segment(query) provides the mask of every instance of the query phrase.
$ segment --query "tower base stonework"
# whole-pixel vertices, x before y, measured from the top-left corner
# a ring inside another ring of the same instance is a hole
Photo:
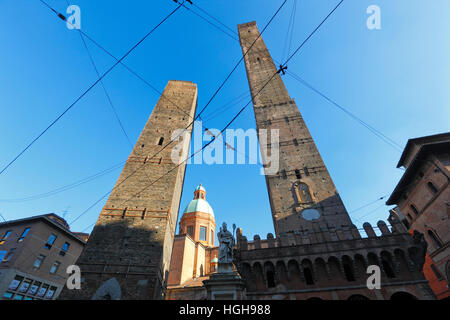
[[[219,265],[219,272],[212,275],[208,280],[204,280],[203,283],[207,291],[207,300],[245,300],[245,282],[239,274],[234,270],[231,265],[223,266]],[[223,271],[229,271],[227,272],[220,272]]]
[[[182,159],[186,159],[189,149],[192,130],[191,122],[194,118],[197,104],[197,85],[191,82],[170,80],[153,110],[151,115],[135,145],[109,198],[102,210],[85,248],[76,263],[81,272],[81,289],[75,290],[64,289],[59,298],[64,299],[89,300],[147,300],[164,298],[166,289],[177,220],[185,173],[186,162],[177,163],[174,159],[172,151],[176,152]],[[188,129],[171,143],[172,136],[178,129]]]

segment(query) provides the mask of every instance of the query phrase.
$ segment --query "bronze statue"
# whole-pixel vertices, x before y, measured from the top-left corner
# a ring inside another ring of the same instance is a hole
[[[219,250],[218,263],[221,264],[231,264],[233,260],[233,249],[235,242],[233,234],[231,234],[231,232],[227,230],[227,224],[224,222],[217,235],[220,244],[219,246]]]

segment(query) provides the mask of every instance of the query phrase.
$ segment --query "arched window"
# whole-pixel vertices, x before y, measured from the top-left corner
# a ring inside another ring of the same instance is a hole
[[[370,300],[370,299],[362,295],[358,294],[355,294],[351,296],[346,300],[355,301],[365,301]]]
[[[312,199],[311,195],[310,190],[307,184],[303,183],[299,183],[296,187],[297,188],[300,199],[299,199],[301,203],[309,203],[313,202]]]
[[[438,249],[442,247],[443,246],[441,241],[440,240],[434,232],[430,230],[427,231],[428,235],[434,244],[437,248]]]
[[[306,284],[311,285],[315,284],[314,283],[313,275],[311,269],[308,267],[304,267],[303,271],[304,273]]]
[[[388,261],[384,259],[382,259],[382,265],[386,275],[389,278],[395,278],[395,271],[394,273],[393,269]]]
[[[432,182],[428,182],[427,184],[428,188],[432,191],[433,194],[437,194],[438,192],[438,190]]]
[[[275,275],[273,271],[268,271],[266,272],[267,282],[267,287],[270,288],[275,287]]]
[[[344,262],[343,265],[344,273],[347,280],[347,281],[352,282],[350,281],[355,281],[355,279],[351,266],[346,262]]]

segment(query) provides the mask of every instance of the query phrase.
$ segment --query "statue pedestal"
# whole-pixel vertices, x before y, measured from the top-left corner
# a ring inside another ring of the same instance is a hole
[[[219,264],[219,272],[212,275],[208,280],[204,280],[203,283],[207,291],[207,296],[208,300],[244,300],[245,298],[244,292],[245,286],[245,282],[235,270],[234,272],[231,264]]]

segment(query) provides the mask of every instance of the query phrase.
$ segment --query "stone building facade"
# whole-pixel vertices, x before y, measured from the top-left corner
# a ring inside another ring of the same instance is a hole
[[[51,300],[56,299],[65,285],[69,275],[66,272],[67,267],[74,264],[85,246],[85,242],[80,238],[86,236],[86,234],[72,232],[64,219],[54,214],[46,214],[0,223],[0,300]]]
[[[77,262],[82,274],[81,290],[64,290],[60,299],[161,299],[164,295],[170,264],[180,201],[184,179],[186,162],[177,163],[172,156],[177,153],[181,159],[186,159],[189,149],[192,126],[197,104],[197,85],[191,82],[170,80],[164,90],[130,155],[115,186],[102,210],[85,249]],[[184,134],[178,134],[180,140],[169,144],[176,129],[186,129]]]
[[[331,230],[321,229],[319,223],[314,227],[315,231],[306,233],[296,232],[284,234],[276,239],[272,234],[268,234],[267,239],[261,240],[259,235],[255,235],[253,241],[247,241],[246,237],[238,233],[237,267],[246,282],[246,298],[252,300],[276,299],[289,300],[363,300],[414,299],[427,300],[435,298],[419,266],[410,258],[409,253],[415,246],[412,238],[401,223],[396,221],[391,231],[384,222],[380,221],[377,225],[382,235],[377,235],[374,229],[367,223],[363,226],[367,237],[362,237],[357,229],[343,229]],[[366,271],[369,265],[379,266],[381,273],[381,289],[368,289],[367,282],[369,275]]]
[[[428,245],[427,249],[428,253],[424,269],[425,275],[438,299],[449,298],[450,294],[449,286],[450,282],[450,133],[446,133],[412,139],[409,140],[403,152],[397,167],[403,167],[405,172],[387,202],[388,205],[398,205],[391,212],[390,219],[400,219],[412,233],[415,229],[423,234]]]

